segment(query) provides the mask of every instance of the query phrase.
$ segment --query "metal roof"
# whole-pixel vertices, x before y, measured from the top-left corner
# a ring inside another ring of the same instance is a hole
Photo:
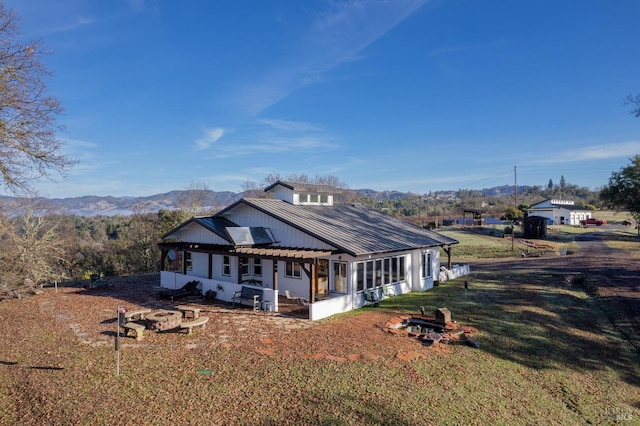
[[[354,256],[378,253],[382,253],[456,244],[457,240],[441,235],[436,232],[419,227],[383,213],[359,205],[347,204],[336,204],[332,206],[313,206],[293,205],[282,200],[270,199],[250,199],[241,200],[217,214],[223,214],[241,204],[245,204],[261,211],[344,252]]]
[[[295,182],[278,180],[264,189],[265,192],[268,192],[274,188],[279,185],[287,188],[294,191],[299,192],[326,193],[339,193],[343,190],[328,185],[311,183],[303,182]]]

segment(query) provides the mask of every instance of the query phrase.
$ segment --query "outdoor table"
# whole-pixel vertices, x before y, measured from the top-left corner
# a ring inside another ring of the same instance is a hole
[[[188,318],[197,319],[201,310],[201,308],[189,306],[181,305],[176,307],[177,309],[181,311],[185,319]]]

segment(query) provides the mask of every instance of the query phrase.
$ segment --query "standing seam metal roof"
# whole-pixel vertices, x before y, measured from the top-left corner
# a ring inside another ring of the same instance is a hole
[[[419,248],[458,244],[457,240],[442,235],[430,230],[424,229],[383,213],[361,206],[357,206],[349,204],[336,204],[332,206],[313,206],[293,205],[281,200],[273,199],[243,199],[238,203],[244,203],[261,211],[343,251],[352,255],[362,255],[414,249]]]

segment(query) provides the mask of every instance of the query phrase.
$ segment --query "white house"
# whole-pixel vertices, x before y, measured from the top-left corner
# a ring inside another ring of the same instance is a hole
[[[527,211],[529,216],[539,216],[547,218],[550,224],[563,225],[580,225],[580,221],[591,217],[591,210],[580,206],[576,206],[573,200],[551,199],[547,199],[531,206]]]
[[[215,291],[217,299],[230,302],[234,293],[246,287],[260,290],[264,309],[278,310],[278,294],[285,294],[304,299],[308,303],[310,319],[316,320],[366,305],[365,292],[373,292],[381,299],[386,294],[429,290],[439,281],[469,273],[467,266],[451,267],[451,249],[458,241],[410,224],[388,215],[356,204],[334,203],[335,189],[323,185],[278,181],[264,190],[274,195],[271,199],[248,198],[239,201],[210,217],[194,217],[166,234],[160,244],[162,258],[161,287],[176,289],[195,279],[202,283],[202,292]],[[445,274],[441,274],[440,248],[448,257]]]

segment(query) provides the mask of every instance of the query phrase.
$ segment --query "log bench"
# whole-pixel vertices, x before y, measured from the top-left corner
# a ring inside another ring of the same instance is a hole
[[[191,335],[192,333],[193,328],[196,327],[200,326],[204,329],[209,319],[209,318],[204,316],[200,316],[192,321],[184,322],[183,322],[179,325],[180,329],[187,329],[187,335]]]
[[[232,299],[232,307],[235,307],[236,302],[243,304],[248,304],[249,306],[253,306],[253,310],[259,310],[261,301],[262,301],[263,291],[262,289],[255,288],[246,286],[242,286],[242,290],[234,292]]]
[[[145,329],[145,325],[134,322],[127,322],[123,324],[120,325],[125,329],[124,335],[127,336],[131,330],[135,330],[135,339],[140,341],[143,337],[143,333]]]

